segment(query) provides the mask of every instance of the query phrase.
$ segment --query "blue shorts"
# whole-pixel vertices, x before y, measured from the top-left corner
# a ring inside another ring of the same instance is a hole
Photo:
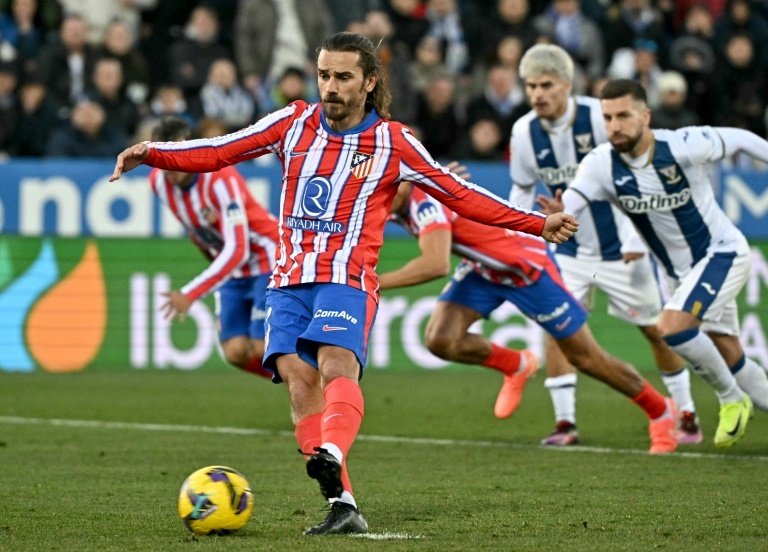
[[[321,283],[295,285],[279,288],[270,288],[267,293],[266,348],[263,365],[275,373],[274,382],[281,381],[276,368],[276,358],[286,354],[294,354],[318,369],[317,355],[320,345],[334,345],[350,350],[356,355],[361,367],[360,378],[366,362],[368,340],[377,310],[376,300],[367,293],[343,284]]]
[[[264,340],[266,311],[265,307],[267,286],[269,282],[269,274],[263,274],[258,276],[243,278],[233,278],[224,283],[215,294],[219,338],[221,342],[235,337],[244,336],[257,340]]]
[[[514,287],[491,282],[474,271],[463,273],[457,273],[437,300],[458,304],[476,311],[486,318],[505,301],[513,303],[528,318],[535,321],[555,339],[563,339],[569,337],[581,328],[587,318],[587,313],[583,306],[571,295],[561,280],[553,278],[546,270],[534,284],[524,287]]]

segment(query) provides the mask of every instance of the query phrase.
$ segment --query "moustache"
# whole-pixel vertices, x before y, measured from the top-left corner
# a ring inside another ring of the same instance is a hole
[[[345,104],[344,100],[340,98],[336,97],[327,97],[322,100],[324,104],[325,103],[344,104]]]

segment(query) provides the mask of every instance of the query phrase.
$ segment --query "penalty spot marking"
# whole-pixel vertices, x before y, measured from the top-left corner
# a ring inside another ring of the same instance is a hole
[[[293,432],[281,430],[269,430],[254,428],[239,428],[235,427],[123,422],[111,422],[107,421],[7,416],[0,416],[0,423],[19,425],[40,425],[79,428],[190,433],[206,433],[251,436],[276,436],[294,438]],[[356,440],[362,441],[418,445],[475,448],[502,448],[522,450],[540,449],[558,453],[581,453],[650,456],[646,450],[634,449],[619,449],[590,446],[547,447],[536,444],[514,443],[503,441],[444,439],[360,434]],[[751,461],[768,462],[768,455],[743,455],[716,453],[692,452],[684,451],[660,456],[667,457],[695,459]]]
[[[420,535],[413,535],[405,533],[384,532],[382,533],[374,533],[352,534],[348,536],[355,538],[379,541],[388,540],[410,540],[421,539],[424,537]]]

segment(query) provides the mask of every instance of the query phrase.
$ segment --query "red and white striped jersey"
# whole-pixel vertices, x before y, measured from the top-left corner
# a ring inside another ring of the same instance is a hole
[[[421,189],[413,188],[403,213],[393,215],[393,220],[404,226],[412,235],[417,236],[441,229],[450,231],[452,235],[452,251],[457,255],[474,263],[475,270],[492,282],[519,287],[530,285],[536,281],[545,270],[553,274],[557,273],[556,264],[548,253],[548,245],[542,238],[496,227],[491,227],[469,220],[458,215],[427,195]]]
[[[489,224],[540,235],[544,226],[544,215],[514,206],[480,187],[461,179],[437,163],[403,124],[381,118],[374,110],[358,125],[343,132],[336,132],[327,125],[320,105],[297,101],[242,130],[221,137],[182,142],[150,143],[146,164],[166,169],[193,172],[208,172],[268,153],[276,153],[284,166],[279,221],[280,250],[271,285],[278,286],[323,282],[346,284],[365,291],[378,299],[378,282],[375,270],[391,203],[401,180],[408,180],[462,216]]]
[[[277,229],[277,219],[262,207],[251,195],[244,179],[234,167],[225,167],[220,170],[196,175],[190,184],[184,187],[177,186],[168,181],[163,171],[155,168],[150,174],[150,182],[153,191],[185,228],[193,242],[212,259],[212,263],[201,273],[180,290],[193,301],[212,292],[229,279],[253,276],[270,272],[274,264],[278,238]]]

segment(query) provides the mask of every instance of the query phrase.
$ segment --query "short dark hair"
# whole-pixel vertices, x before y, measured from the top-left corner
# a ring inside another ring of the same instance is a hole
[[[360,57],[359,65],[362,69],[365,78],[376,75],[376,85],[366,98],[366,109],[375,108],[381,117],[390,118],[390,109],[392,97],[387,85],[384,72],[380,61],[377,55],[377,49],[369,38],[356,33],[346,32],[339,32],[329,37],[324,41],[319,50],[347,52],[357,52]]]
[[[628,79],[614,79],[607,82],[604,86],[601,93],[601,99],[606,100],[620,98],[629,95],[636,101],[640,101],[647,105],[647,96],[644,87],[636,81]]]
[[[153,141],[164,142],[182,141],[189,139],[192,133],[192,129],[188,123],[182,119],[177,117],[164,117],[153,130],[151,137]]]

